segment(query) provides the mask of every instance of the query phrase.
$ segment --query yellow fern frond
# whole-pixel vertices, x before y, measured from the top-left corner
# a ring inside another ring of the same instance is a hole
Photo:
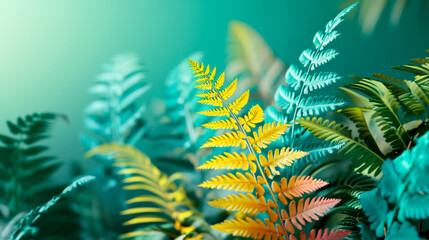
[[[225,76],[224,71],[218,78],[216,82],[215,83],[215,88],[218,89],[219,89],[223,86],[225,77],[224,74]]]
[[[249,237],[247,238],[270,240],[268,239],[275,240],[287,240],[283,235],[287,235],[280,225],[275,225],[266,219],[265,223],[258,219],[254,220],[248,217],[244,219],[239,219],[227,220],[219,224],[213,225],[212,224],[212,228],[230,234],[234,236]]]
[[[235,92],[237,87],[237,79],[235,79],[230,85],[221,91],[220,90],[220,94],[224,100],[226,100],[230,98]]]
[[[289,184],[287,178],[282,178],[279,184],[273,180],[272,185],[273,192],[277,193],[280,200],[285,204],[287,204],[286,198],[292,199],[295,197],[302,197],[306,193],[310,193],[329,184],[324,181],[319,179],[315,179],[309,176],[292,176],[289,180]]]
[[[270,177],[272,177],[272,174],[278,175],[279,173],[276,169],[276,167],[284,168],[282,167],[286,166],[291,166],[294,161],[304,156],[308,155],[308,153],[302,151],[296,150],[290,150],[289,148],[283,147],[280,151],[277,148],[274,153],[271,149],[267,154],[268,158],[268,160],[264,155],[260,155],[260,158],[261,166],[265,168],[265,173]]]
[[[226,100],[230,98],[234,93],[236,89],[237,85],[237,79],[235,79],[230,85],[220,92],[220,94],[224,100]],[[212,91],[208,91],[200,94],[195,95],[198,97],[205,98],[212,98],[216,96],[216,91],[214,90],[210,90]]]
[[[178,173],[168,176],[160,171],[157,167],[153,165],[148,157],[132,146],[119,144],[104,144],[93,149],[87,153],[87,157],[94,155],[99,155],[113,157],[115,162],[114,166],[119,168],[118,174],[124,177],[123,181],[125,190],[133,191],[134,197],[126,201],[127,205],[134,205],[128,209],[121,212],[122,215],[130,216],[129,220],[124,222],[123,225],[146,224],[179,223],[179,226],[188,217],[194,214],[193,210],[184,188],[176,185],[177,181],[182,176]],[[140,231],[135,231],[120,236],[123,238],[133,235],[144,234]]]
[[[226,133],[222,135],[211,138],[205,144],[201,146],[201,148],[214,147],[237,147],[237,146],[241,145],[242,149],[246,147],[246,142],[242,139],[245,137],[241,132],[237,131],[237,132]]]
[[[222,120],[206,123],[207,124],[202,124],[203,127],[211,129],[237,129],[236,121],[232,118],[230,118],[226,120]]]
[[[196,102],[207,105],[218,106],[222,106],[223,103],[221,99],[217,97],[214,97],[210,98],[205,98]]]
[[[217,176],[216,178],[211,178],[210,180],[206,181],[199,185],[201,187],[215,189],[219,189],[232,190],[237,191],[252,192],[258,184],[257,181],[251,174],[246,172],[244,175],[237,171],[236,175],[229,173],[226,175]]]
[[[255,126],[255,124],[262,122],[264,119],[264,113],[262,109],[259,105],[254,105],[250,110],[247,115],[244,116],[244,118],[240,117],[238,118],[239,120],[239,122],[247,132],[250,132],[252,127],[253,129]]]
[[[249,90],[248,90],[242,94],[238,99],[231,104],[229,104],[229,108],[234,114],[238,114],[241,110],[247,103],[249,98]]]
[[[212,91],[208,91],[200,94],[195,95],[198,97],[205,98],[212,98],[216,96],[216,92],[214,90],[210,90]]]
[[[248,158],[244,153],[237,154],[239,153],[233,152],[233,154],[232,154],[225,152],[224,155],[215,156],[215,157],[199,167],[197,168],[200,169],[228,169],[232,170],[236,169],[249,170],[249,162],[250,164],[251,173],[256,171],[256,164],[253,162],[256,161],[256,160],[254,156],[250,154],[249,154]]]
[[[195,86],[195,88],[200,89],[208,90],[212,88],[211,84],[210,82],[207,82],[203,83],[199,85]]]
[[[230,115],[229,110],[225,107],[221,107],[223,108],[218,108],[210,110],[207,110],[203,111],[197,113],[200,114],[208,116],[225,116],[229,117]]]
[[[241,193],[238,195],[228,195],[224,198],[219,199],[214,201],[208,202],[208,204],[214,207],[222,208],[228,211],[238,211],[246,214],[255,215],[259,213],[265,213],[269,207],[268,206],[264,197],[258,199],[248,192],[247,196]]]
[[[268,123],[264,124],[264,126],[259,127],[258,132],[259,133],[253,132],[253,138],[249,137],[250,142],[255,150],[256,152],[261,153],[261,148],[266,148],[268,144],[269,144],[273,141],[277,140],[280,136],[286,132],[286,131],[290,126],[290,125],[279,122],[278,123],[272,122],[273,123]]]

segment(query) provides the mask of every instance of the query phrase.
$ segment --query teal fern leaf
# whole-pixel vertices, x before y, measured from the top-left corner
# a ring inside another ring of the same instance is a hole
[[[295,144],[302,148],[305,143],[319,141],[309,134],[300,126],[298,126],[296,120],[302,117],[310,117],[319,115],[343,107],[346,103],[342,98],[323,94],[317,95],[316,92],[342,79],[340,75],[334,72],[315,72],[316,68],[327,63],[336,57],[339,53],[334,49],[325,49],[325,47],[340,35],[335,29],[343,20],[344,15],[351,11],[357,4],[357,3],[348,7],[341,12],[332,20],[327,23],[324,31],[317,31],[313,39],[314,49],[307,49],[302,52],[299,58],[300,62],[305,69],[302,69],[295,65],[291,65],[285,75],[285,80],[288,86],[283,85],[278,88],[275,94],[275,102],[281,109],[280,111],[272,107],[267,108],[267,121],[274,120],[292,124],[292,126],[287,132],[282,140],[282,145],[290,145],[292,148]],[[313,161],[332,152],[340,148],[338,144],[331,144],[337,146],[328,147],[322,143],[317,144],[306,145],[306,150],[310,153],[305,159],[305,161]],[[310,146],[317,148],[319,145],[321,149],[309,149]]]

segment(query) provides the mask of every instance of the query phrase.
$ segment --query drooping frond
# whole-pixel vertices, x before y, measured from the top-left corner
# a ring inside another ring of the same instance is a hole
[[[352,138],[349,131],[345,127],[340,124],[338,124],[334,121],[324,120],[321,118],[313,117],[312,119],[308,118],[305,119],[303,118],[297,121],[299,123],[306,129],[310,131],[314,135],[320,139],[327,141],[335,142],[340,143],[345,143],[344,147],[339,151],[345,151],[345,155],[352,156],[353,164],[357,171],[361,172],[367,169],[369,174],[373,172],[376,177],[381,171],[380,167],[384,160],[381,156],[378,155],[369,148],[368,147]]]
[[[234,119],[232,118],[228,118],[230,119],[215,121],[216,122],[211,122],[204,124],[202,124],[203,127],[211,129],[237,129],[236,123]]]
[[[287,198],[292,200],[295,197],[302,197],[306,193],[310,193],[329,184],[324,181],[319,179],[315,179],[309,176],[292,176],[289,181],[285,178],[281,179],[280,185],[273,180],[272,185],[273,192],[278,193],[278,197],[286,206],[288,201],[285,199]]]
[[[212,227],[217,230],[231,234],[234,236],[249,237],[254,239],[258,239],[287,240],[283,237],[286,233],[279,225],[275,225],[268,220],[265,220],[265,223],[258,219],[254,220],[248,217],[244,219],[239,219],[227,220],[219,224],[213,225]]]
[[[261,166],[265,168],[265,172],[269,177],[273,176],[270,174],[274,173],[276,175],[280,174],[276,169],[276,167],[282,168],[286,166],[290,166],[292,165],[294,161],[307,155],[308,153],[297,150],[290,150],[289,148],[283,147],[281,150],[277,149],[273,152],[271,149],[267,154],[268,159],[264,155],[260,155],[260,158]]]
[[[256,180],[251,174],[246,172],[243,176],[243,174],[237,171],[236,175],[229,173],[226,175],[217,176],[216,178],[211,178],[210,180],[206,181],[199,185],[201,187],[215,189],[213,188],[220,189],[224,189],[229,190],[249,192],[253,192],[254,189],[258,184]]]
[[[283,218],[285,221],[286,228],[289,232],[293,233],[295,232],[294,227],[302,231],[302,226],[308,222],[312,222],[313,220],[317,220],[328,212],[338,203],[342,200],[335,199],[329,199],[321,197],[316,197],[314,198],[300,199],[297,204],[295,201],[291,201],[288,206],[289,210],[288,212],[283,209],[282,212]]]
[[[253,128],[257,125],[254,125],[261,122],[264,120],[264,113],[262,109],[259,105],[255,105],[249,110],[248,114],[243,117],[245,118],[239,117],[238,120],[239,118],[239,122],[247,132],[251,132],[251,128]]]
[[[258,132],[253,132],[253,138],[249,136],[250,143],[257,152],[259,153],[261,152],[261,148],[266,148],[268,144],[269,144],[273,141],[277,140],[280,136],[286,132],[290,125],[279,122],[278,123],[272,122],[273,123],[268,123],[264,124],[264,126],[259,127]]]
[[[186,219],[194,214],[194,212],[188,200],[184,189],[176,184],[177,180],[180,179],[180,174],[174,174],[168,177],[152,164],[149,158],[138,150],[130,145],[108,144],[104,144],[88,152],[85,156],[89,157],[95,155],[107,155],[112,156],[115,161],[114,166],[118,167],[118,174],[124,176],[124,189],[133,191],[134,196],[126,202],[131,207],[120,214],[132,217],[128,220],[123,225],[134,225],[168,223],[179,223],[179,226]]]
[[[236,169],[249,170],[249,165],[250,163],[250,168],[252,172],[255,172],[256,168],[256,166],[254,162],[256,159],[250,153],[248,157],[243,153],[237,154],[239,153],[233,152],[232,154],[225,152],[224,155],[215,156],[215,157],[199,167],[197,168],[200,169],[229,169],[233,170]]]
[[[268,206],[264,197],[258,199],[251,194],[246,194],[246,195],[239,193],[239,195],[228,195],[224,198],[219,199],[214,201],[208,202],[211,206],[225,209],[229,211],[238,211],[246,214],[255,215],[259,213],[265,213],[269,207]]]
[[[244,136],[240,131],[235,132],[227,133],[226,133],[222,135],[211,138],[205,144],[201,146],[201,148],[216,147],[231,147],[231,146],[235,147],[240,146],[245,149],[245,141],[243,140]]]

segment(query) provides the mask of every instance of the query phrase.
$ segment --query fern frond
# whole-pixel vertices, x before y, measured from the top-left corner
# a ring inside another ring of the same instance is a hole
[[[201,100],[197,101],[199,103],[208,105],[215,106],[217,107],[222,106],[222,100],[220,98],[216,97],[211,97],[213,98],[205,98]]]
[[[258,219],[254,220],[248,217],[244,219],[239,219],[227,220],[219,224],[216,224],[212,226],[214,229],[230,234],[234,236],[249,237],[254,239],[258,239],[287,240],[283,236],[286,234],[279,225],[273,226],[275,225],[268,220],[265,220],[265,223]]]
[[[235,114],[238,114],[244,106],[248,103],[249,95],[249,90],[246,90],[241,96],[237,98],[237,100],[233,102],[233,103],[229,105],[230,110]]]
[[[233,118],[228,118],[230,119],[216,121],[203,124],[202,125],[203,127],[211,129],[237,129],[236,122]]]
[[[270,177],[272,177],[271,173],[275,173],[275,175],[281,174],[276,170],[276,167],[282,168],[286,166],[291,166],[295,160],[296,160],[303,157],[307,155],[308,153],[297,150],[290,150],[289,148],[283,147],[281,150],[277,149],[273,152],[274,151],[270,150],[267,155],[268,159],[263,155],[260,155],[260,160],[261,166],[265,168],[265,173]]]
[[[266,202],[264,196],[258,199],[249,193],[245,195],[240,193],[237,195],[228,195],[224,198],[219,199],[214,201],[208,202],[208,204],[214,207],[222,208],[231,211],[238,211],[242,213],[253,215],[260,213],[265,213],[269,207]]]
[[[243,139],[245,136],[239,131],[235,131],[237,132],[226,133],[222,135],[211,138],[205,143],[200,147],[202,148],[215,147],[229,147],[233,146],[234,147],[240,146],[245,149],[245,142]]]
[[[89,157],[95,155],[107,155],[112,156],[115,160],[115,166],[119,168],[118,174],[124,176],[124,189],[128,190],[139,191],[138,195],[128,200],[126,203],[135,206],[121,212],[122,215],[128,215],[133,216],[127,221],[123,225],[148,224],[173,223],[181,224],[194,213],[183,187],[178,187],[175,182],[180,178],[180,174],[176,173],[168,177],[152,164],[149,158],[134,147],[128,145],[110,144],[104,144],[88,152],[85,156]]]
[[[201,187],[215,189],[213,188],[220,189],[224,189],[229,190],[249,192],[253,192],[254,188],[258,185],[257,181],[251,174],[246,172],[244,175],[242,173],[238,172],[237,171],[236,175],[229,173],[226,175],[217,176],[216,178],[211,178],[210,180],[206,181],[199,185]]]
[[[310,66],[311,70],[313,70],[317,67],[328,62],[329,61],[333,59],[338,55],[337,51],[333,49],[323,50],[322,50],[318,52],[311,49],[307,49],[305,50],[304,50],[299,58],[300,61],[304,67]]]
[[[329,184],[324,181],[319,179],[315,179],[309,176],[292,176],[289,180],[289,184],[287,178],[282,178],[279,184],[273,180],[272,185],[273,192],[277,193],[280,200],[287,206],[287,202],[286,198],[291,199],[291,200],[295,197],[302,197],[306,193],[310,193]]]
[[[235,79],[230,85],[221,91],[220,90],[220,94],[224,100],[228,99],[233,95],[236,90],[237,86],[237,79]]]
[[[220,89],[223,86],[225,77],[224,71],[218,78],[214,85],[216,89]],[[214,75],[214,73],[211,74]]]
[[[300,235],[299,240],[339,240],[343,239],[351,233],[350,231],[343,231],[335,229],[331,230],[328,229],[328,228],[324,229],[325,230],[319,229],[316,233],[316,229],[312,229],[308,235],[304,232],[301,232]],[[289,237],[289,240],[298,240],[295,236],[291,234]]]
[[[239,153],[233,152],[232,154],[225,152],[224,155],[215,156],[215,157],[199,167],[197,168],[200,169],[229,169],[233,170],[236,169],[249,170],[249,165],[250,163],[250,168],[252,172],[256,172],[256,166],[254,162],[256,160],[253,155],[249,154],[248,158],[244,153],[237,154]]]
[[[335,199],[330,199],[322,197],[311,198],[304,199],[300,199],[298,203],[294,201],[290,202],[288,207],[289,209],[289,213],[283,209],[282,211],[283,219],[285,219],[285,224],[286,228],[289,232],[294,233],[294,225],[297,229],[302,230],[302,226],[308,222],[312,222],[313,220],[317,220],[328,212],[338,203],[342,200]]]
[[[210,110],[207,110],[203,111],[197,113],[199,114],[209,116],[225,116],[229,117],[230,115],[228,108],[224,107],[220,107],[222,108],[218,108]]]
[[[262,109],[259,105],[255,105],[249,110],[248,114],[243,117],[245,118],[239,117],[238,120],[239,118],[239,122],[247,132],[251,132],[251,128],[253,128],[257,125],[254,125],[261,122],[264,120],[264,113]]]
[[[353,156],[353,164],[357,171],[361,172],[368,169],[368,173],[374,172],[375,176],[379,175],[381,171],[380,167],[384,161],[383,157],[379,156],[369,148],[351,137],[350,133],[347,133],[347,128],[335,122],[329,122],[329,120],[325,120],[325,121],[321,118],[313,117],[311,120],[308,116],[307,118],[303,118],[297,121],[299,123],[306,129],[310,131],[314,135],[320,139],[327,141],[335,142],[340,143],[347,143],[340,151],[345,151],[346,156]]]
[[[261,152],[261,148],[266,148],[268,144],[269,144],[273,141],[277,140],[280,136],[286,132],[286,131],[290,126],[290,125],[279,122],[278,123],[272,122],[274,123],[268,123],[264,124],[264,126],[259,127],[258,132],[253,132],[253,138],[249,136],[250,144],[252,145],[256,152],[260,153]]]

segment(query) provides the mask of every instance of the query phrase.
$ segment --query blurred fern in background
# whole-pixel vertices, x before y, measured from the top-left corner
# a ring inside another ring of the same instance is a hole
[[[52,184],[52,176],[58,169],[62,163],[52,156],[45,155],[49,147],[42,144],[43,140],[49,138],[49,131],[54,121],[58,119],[62,119],[68,121],[64,115],[49,113],[34,113],[23,117],[19,117],[15,123],[10,121],[6,122],[11,135],[0,135],[0,163],[1,179],[0,190],[1,194],[0,201],[2,225],[2,229],[7,229],[12,230],[13,228],[27,212],[46,201],[54,195],[58,194],[64,186],[58,183]],[[50,210],[51,217],[40,219],[35,226],[36,230],[46,225],[50,228],[43,228],[35,234],[37,238],[50,239],[78,239],[79,227],[77,220],[77,215],[71,209],[68,203],[64,204],[56,208]],[[2,239],[7,239],[9,232],[6,230],[2,233]]]

